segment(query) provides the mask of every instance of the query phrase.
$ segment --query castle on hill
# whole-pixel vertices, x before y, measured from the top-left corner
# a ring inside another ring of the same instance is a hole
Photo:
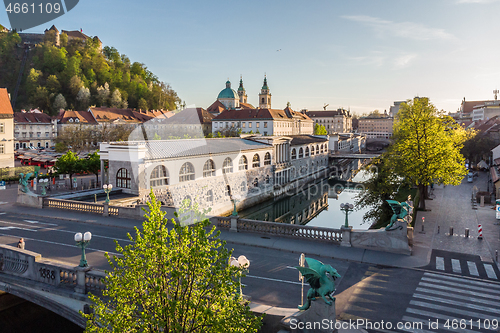
[[[102,47],[102,43],[97,36],[91,37],[83,33],[81,29],[72,31],[64,30],[59,31],[53,24],[50,28],[45,30],[43,34],[37,33],[19,33],[23,43],[26,44],[38,44],[44,42],[45,38],[53,34],[54,36],[55,45],[59,47],[60,45],[60,36],[63,34],[67,35],[68,39],[68,42],[74,41],[81,41],[85,43],[88,39],[91,39],[98,42],[99,48],[101,51]]]

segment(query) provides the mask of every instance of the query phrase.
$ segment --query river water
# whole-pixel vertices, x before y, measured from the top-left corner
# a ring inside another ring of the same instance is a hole
[[[340,210],[340,203],[348,203],[355,204],[355,198],[358,194],[362,186],[357,186],[357,189],[345,189],[338,195],[343,186],[327,180],[323,179],[305,188],[291,196],[276,201],[266,202],[260,204],[238,212],[238,215],[242,218],[247,219],[313,226],[339,229],[345,222],[345,212]],[[348,216],[348,224],[355,229],[368,229],[372,223],[363,221],[363,216],[368,209],[359,209],[355,208]],[[366,179],[366,174],[360,172],[352,181],[361,181]]]

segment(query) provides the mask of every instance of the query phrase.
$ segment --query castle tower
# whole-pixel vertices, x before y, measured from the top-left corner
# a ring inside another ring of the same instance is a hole
[[[265,74],[264,83],[261,90],[261,91],[259,95],[259,108],[264,109],[271,109],[271,95],[269,91],[269,88],[267,84],[267,78]]]
[[[247,103],[247,95],[245,90],[243,86],[243,83],[241,75],[240,78],[240,84],[238,90],[239,102],[242,103]]]

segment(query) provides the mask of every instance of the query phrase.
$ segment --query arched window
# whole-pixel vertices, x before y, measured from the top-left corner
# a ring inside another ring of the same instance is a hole
[[[305,152],[305,157],[309,157],[309,147],[306,147]]]
[[[253,181],[253,185],[254,187],[258,187],[259,183],[258,185],[258,180],[256,177]]]
[[[265,180],[266,184],[270,184],[270,178],[268,174],[265,178]]]
[[[152,188],[160,186],[168,185],[169,183],[169,175],[167,170],[164,165],[159,165],[155,167],[151,173],[150,180],[150,187]]]
[[[213,202],[213,192],[212,190],[208,190],[206,194],[206,201],[209,202]]]
[[[316,154],[319,154],[319,145],[317,145],[316,148]]]
[[[231,158],[229,158],[229,157],[225,159],[223,163],[223,173],[232,173],[233,171],[233,164]]]
[[[116,177],[116,186],[122,188],[131,188],[131,179],[130,174],[128,170],[124,168],[122,168],[118,170]]]
[[[292,149],[291,155],[291,159],[294,160],[297,158],[296,149],[294,149],[296,148]]]
[[[320,152],[323,153],[324,151],[323,143],[320,147]]]
[[[299,158],[303,158],[303,149],[302,146],[299,150]]]
[[[184,182],[192,180],[196,179],[195,178],[195,172],[194,167],[191,163],[187,162],[182,165],[182,166],[179,173],[179,182]]]
[[[264,160],[264,165],[271,165],[271,156],[269,152],[268,151],[265,155]]]
[[[240,158],[239,163],[239,169],[240,171],[244,170],[248,170],[248,163],[247,159],[243,154]]]
[[[215,176],[215,172],[216,172],[215,168],[215,164],[213,160],[212,159],[208,159],[205,163],[203,169],[203,178]]]
[[[225,195],[227,196],[231,196],[231,189],[230,185],[227,185],[226,188]]]
[[[246,190],[246,182],[244,181],[242,182],[241,182],[240,186],[240,190],[241,192],[245,192]]]
[[[311,149],[311,156],[314,156],[315,152],[314,146],[312,146]]]
[[[260,167],[260,158],[258,154],[255,154],[253,157],[252,166],[253,168],[257,168]]]

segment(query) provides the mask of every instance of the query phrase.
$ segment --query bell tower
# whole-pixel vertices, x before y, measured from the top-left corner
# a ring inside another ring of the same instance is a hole
[[[241,75],[240,78],[240,84],[238,90],[238,94],[240,103],[247,103],[247,95],[245,90],[243,86],[243,83]]]
[[[264,82],[261,91],[259,95],[259,108],[264,109],[270,109],[271,107],[271,96],[268,85],[267,84],[267,78],[265,74]]]

